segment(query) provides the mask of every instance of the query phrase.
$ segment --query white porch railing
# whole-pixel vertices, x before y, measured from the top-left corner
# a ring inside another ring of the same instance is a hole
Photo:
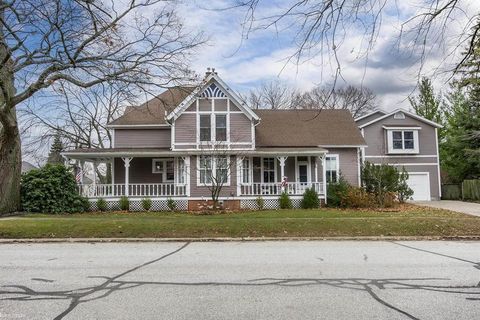
[[[280,182],[277,183],[254,183],[240,186],[240,195],[245,196],[256,196],[279,195],[283,192],[292,195],[303,195],[303,194],[307,188],[312,188],[319,194],[324,194],[323,182],[309,182],[305,183],[295,182],[289,182],[284,185]]]
[[[129,184],[128,193],[128,197],[163,197],[184,196],[187,194],[186,185],[179,185],[172,183],[164,183],[160,184]],[[89,198],[93,198],[97,197],[102,198],[126,196],[125,188],[125,184],[97,184],[95,185],[79,185],[79,191],[82,196]]]

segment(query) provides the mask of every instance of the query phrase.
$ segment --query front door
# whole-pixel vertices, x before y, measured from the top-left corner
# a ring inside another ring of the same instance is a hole
[[[303,183],[307,183],[308,181],[308,165],[306,164],[299,164],[298,167],[298,182]]]
[[[308,175],[309,171],[308,162],[306,161],[298,161],[297,164],[297,175],[296,194],[303,194],[308,187],[309,178]]]

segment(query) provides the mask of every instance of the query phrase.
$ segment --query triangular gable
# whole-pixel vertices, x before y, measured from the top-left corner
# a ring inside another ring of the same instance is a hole
[[[375,110],[362,116],[361,116],[354,118],[354,121],[358,121],[364,119],[373,115],[377,113],[380,113],[384,115],[388,113],[381,109],[375,109]]]
[[[375,119],[371,121],[359,126],[360,129],[370,125],[386,118],[394,115],[398,112],[401,112],[413,118],[433,126],[439,128],[443,126],[439,124],[416,114],[410,112],[401,108],[398,108],[393,111]]]
[[[202,97],[217,97],[221,98],[223,97],[228,98],[233,101],[235,105],[241,109],[249,119],[259,120],[260,119],[242,100],[237,94],[226,85],[216,73],[210,73],[204,80],[202,85],[197,88],[174,109],[166,118],[167,121],[178,118],[195,100],[199,95]]]

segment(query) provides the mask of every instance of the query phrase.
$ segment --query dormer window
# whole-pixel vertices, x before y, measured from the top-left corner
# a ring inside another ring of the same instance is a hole
[[[387,134],[388,154],[415,154],[419,153],[419,145],[418,132],[420,128],[384,128],[387,129]]]

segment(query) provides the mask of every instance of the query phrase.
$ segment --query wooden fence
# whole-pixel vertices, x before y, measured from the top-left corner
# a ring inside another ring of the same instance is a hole
[[[472,180],[465,180],[460,184],[442,184],[442,200],[465,200],[480,201],[480,179],[474,179]]]

